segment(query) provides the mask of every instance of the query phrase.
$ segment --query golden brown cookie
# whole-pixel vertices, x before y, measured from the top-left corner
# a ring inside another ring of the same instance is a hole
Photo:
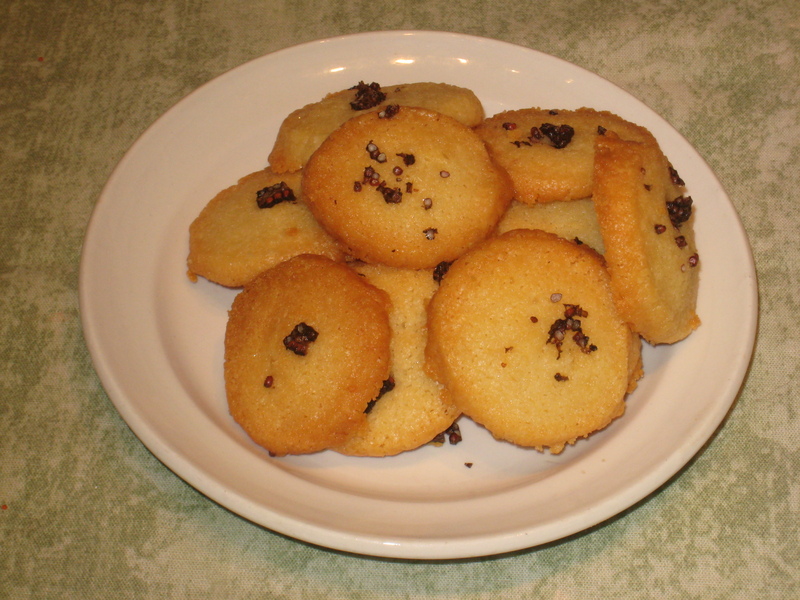
[[[255,172],[240,179],[237,184],[219,192],[204,208],[190,226],[189,252],[187,262],[189,276],[193,279],[199,276],[228,287],[240,287],[263,271],[290,257],[304,253],[322,254],[336,260],[344,257],[335,241],[322,229],[302,202],[300,186],[301,179],[299,174],[276,175],[267,169]]]
[[[486,142],[494,158],[509,173],[514,185],[516,200],[528,204],[585,198],[592,195],[594,140],[602,131],[614,131],[624,139],[656,143],[654,138],[646,129],[609,112],[585,108],[574,110],[548,110],[537,107],[503,112],[486,119],[476,130]]]
[[[496,438],[527,447],[548,448],[553,453],[605,426],[625,411],[625,393],[634,388],[641,373],[640,342],[620,317],[612,299],[609,277],[600,256],[589,248],[537,230],[514,230],[484,242],[451,265],[429,306],[429,339],[425,354],[431,375],[445,385],[453,403],[474,420],[487,428]]]
[[[526,204],[514,201],[498,225],[497,230],[499,234],[515,229],[537,229],[557,234],[563,238],[585,244],[602,254],[604,249],[596,212],[591,197],[572,201]]]
[[[472,130],[451,117],[416,107],[398,107],[396,111],[366,113],[348,121],[327,138],[311,158],[303,171],[303,188],[306,201],[317,220],[357,258],[366,262],[408,268],[432,268],[440,262],[453,260],[493,230],[511,200],[511,189],[507,176],[491,159],[482,141]]]
[[[346,265],[318,255],[300,255],[277,265],[249,282],[235,298],[230,312],[225,339],[225,380],[228,403],[231,414],[253,440],[275,455],[312,453],[341,444],[349,434],[365,422],[367,406],[378,394],[389,373],[391,331],[388,318],[389,300],[385,293],[375,288]]]
[[[696,313],[696,303],[699,281],[699,255],[694,241],[692,199],[687,196],[663,153],[653,145],[621,140],[613,135],[597,136],[594,200],[605,247],[605,255],[617,304],[623,318],[650,343],[672,343],[684,338],[698,326],[700,321]]]
[[[416,106],[449,115],[469,127],[474,127],[482,121],[484,114],[481,102],[471,90],[444,83],[420,82],[380,87],[377,83],[365,84],[361,82],[359,86],[328,95],[323,99],[296,110],[286,117],[279,130],[274,147],[268,159],[273,171],[281,173],[299,170],[327,136],[347,120],[364,112],[381,110],[388,105]]]
[[[358,456],[390,456],[414,449],[427,443],[450,426],[460,414],[454,406],[445,401],[443,387],[424,372],[424,353],[427,337],[427,303],[439,285],[434,280],[432,270],[410,270],[377,265],[358,264],[354,268],[372,284],[388,293],[391,299],[390,322],[392,330],[391,353],[391,378],[386,383],[384,393],[371,406],[365,424],[348,437],[344,444],[335,449],[342,454]]]

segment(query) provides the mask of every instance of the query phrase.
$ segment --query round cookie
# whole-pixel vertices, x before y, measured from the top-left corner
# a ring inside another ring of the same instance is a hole
[[[424,355],[427,336],[427,303],[439,285],[433,279],[433,271],[401,269],[379,265],[361,264],[353,267],[372,284],[388,293],[391,299],[390,322],[392,330],[391,353],[391,377],[383,394],[371,405],[365,424],[348,437],[344,444],[334,449],[343,454],[357,456],[390,456],[414,449],[427,443],[450,426],[460,414],[456,407],[445,401],[443,387],[428,376],[424,370]]]
[[[189,251],[187,262],[189,277],[194,280],[199,276],[228,287],[240,287],[263,271],[293,256],[304,253],[320,254],[339,260],[343,255],[337,244],[318,224],[301,200],[300,174],[278,175],[265,168],[240,179],[237,184],[219,192],[204,208],[189,227]]]
[[[445,385],[453,403],[469,417],[486,427],[496,438],[527,447],[548,448],[553,453],[605,426],[625,411],[625,393],[634,389],[641,374],[640,342],[620,317],[613,303],[609,279],[600,256],[589,248],[539,230],[513,230],[483,243],[452,264],[429,306],[429,337],[426,352],[427,366],[432,376]]]
[[[700,267],[693,229],[692,198],[684,195],[681,182],[661,151],[652,145],[622,140],[612,134],[597,137],[594,202],[605,247],[605,256],[617,305],[623,318],[651,344],[673,343],[686,337],[701,323],[696,311]]]
[[[407,268],[432,268],[442,261],[451,261],[491,233],[511,200],[511,188],[507,176],[491,159],[482,141],[471,129],[446,115],[414,107],[397,107],[393,110],[363,114],[348,121],[328,137],[313,155],[303,171],[303,188],[306,201],[313,214],[326,230],[341,242],[354,257],[367,262]]]
[[[346,265],[318,255],[299,255],[272,268],[245,285],[232,304],[225,336],[225,384],[230,413],[254,441],[276,456],[317,452],[340,444],[365,421],[367,404],[377,396],[389,373],[391,331],[388,316],[389,301],[385,293],[372,286]]]
[[[585,244],[602,254],[604,250],[603,240],[600,231],[596,211],[591,197],[572,201],[526,204],[514,201],[498,225],[497,232],[501,234],[514,229],[537,229],[557,234],[559,237]]]
[[[327,137],[344,122],[365,111],[379,111],[392,104],[425,108],[450,116],[470,127],[478,125],[485,117],[481,102],[471,90],[445,83],[417,82],[382,87],[375,83],[367,85],[362,82],[353,88],[330,94],[321,100],[307,105],[294,111],[283,120],[269,158],[270,167],[277,173],[297,171],[303,167],[311,155]]]
[[[515,199],[527,204],[585,198],[592,195],[594,141],[603,131],[614,131],[623,139],[656,143],[649,131],[612,113],[586,108],[574,110],[547,110],[539,107],[501,112],[487,119],[475,130],[486,142],[494,158],[509,174],[513,182]]]

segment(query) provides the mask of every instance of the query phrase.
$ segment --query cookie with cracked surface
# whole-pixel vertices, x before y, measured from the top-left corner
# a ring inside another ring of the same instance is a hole
[[[390,302],[385,293],[371,285],[346,265],[318,255],[300,255],[273,267],[246,284],[233,301],[225,334],[225,386],[230,413],[249,436],[275,456],[311,453],[339,445],[366,420],[365,408],[378,394],[389,374],[391,333],[388,314]]]
[[[612,299],[609,277],[600,256],[589,248],[539,230],[514,230],[480,244],[451,266],[429,306],[429,334],[425,360],[431,376],[445,385],[452,402],[470,418],[486,427],[495,437],[522,446],[559,453],[566,445],[605,427],[624,412],[626,393],[633,390],[642,372],[639,340],[620,317]]]

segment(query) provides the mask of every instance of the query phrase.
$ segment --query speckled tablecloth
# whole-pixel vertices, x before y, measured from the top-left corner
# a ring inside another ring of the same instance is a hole
[[[796,196],[800,183],[800,4],[793,0],[603,2],[599,0],[370,2],[291,1],[137,0],[6,0],[0,4],[0,425],[0,598],[192,598],[316,598],[701,599],[800,599],[800,338],[789,317],[800,305],[800,211]],[[195,491],[153,457],[123,422],[100,385],[82,337],[78,304],[79,255],[87,222],[104,183],[119,159],[149,124],[195,87],[250,59],[299,42],[348,33],[384,29],[429,29],[475,34],[524,45],[566,59],[608,78],[658,111],[694,145],[718,174],[750,234],[760,281],[761,316],[757,347],[749,376],[730,415],[708,446],[682,471],[652,496],[602,525],[554,544],[500,557],[439,563],[376,560],[320,549],[282,537],[238,517]]]

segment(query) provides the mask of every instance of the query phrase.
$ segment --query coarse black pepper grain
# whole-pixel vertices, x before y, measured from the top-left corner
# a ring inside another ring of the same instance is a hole
[[[271,208],[282,202],[295,202],[296,198],[294,192],[284,181],[278,183],[264,188],[256,192],[256,198],[257,206],[261,209]]]
[[[311,343],[317,340],[318,333],[315,329],[304,322],[300,322],[294,327],[290,334],[283,339],[283,343],[286,349],[291,351],[295,354],[301,356],[306,356],[308,352]]]
[[[676,185],[681,187],[685,186],[685,182],[679,175],[676,169],[671,165],[669,165],[668,168],[670,176],[671,181]]]
[[[357,111],[364,110],[378,106],[386,100],[386,94],[381,90],[381,86],[375,81],[368,85],[361,81],[351,89],[356,91],[355,100],[350,103],[351,108]]]
[[[414,154],[406,153],[398,153],[397,156],[402,158],[405,166],[410,166],[415,164],[416,160]]]
[[[691,217],[693,200],[692,200],[691,196],[681,196],[666,203],[670,219],[674,227],[679,228],[681,224],[685,222]]]
[[[440,283],[443,279],[453,262],[443,261],[436,265],[433,272],[433,278],[435,282]]]
[[[569,145],[574,135],[574,128],[566,124],[556,125],[549,123],[543,123],[539,129],[550,141],[555,149],[563,149]]]
[[[400,106],[396,104],[388,105],[385,109],[379,112],[379,118],[391,119],[398,114],[400,110]]]

